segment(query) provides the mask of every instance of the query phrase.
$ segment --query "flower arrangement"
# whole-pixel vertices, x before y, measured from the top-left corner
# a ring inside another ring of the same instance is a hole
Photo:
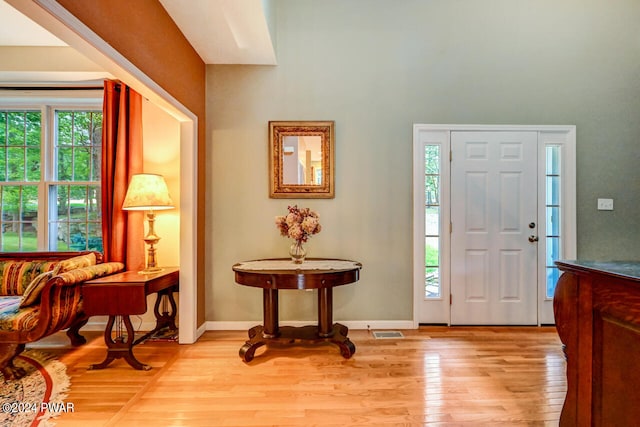
[[[287,207],[289,212],[286,216],[277,216],[275,220],[276,225],[280,231],[281,236],[288,237],[294,240],[299,245],[307,241],[311,236],[320,232],[321,228],[319,221],[319,215],[314,211],[308,208],[300,208],[296,205]]]

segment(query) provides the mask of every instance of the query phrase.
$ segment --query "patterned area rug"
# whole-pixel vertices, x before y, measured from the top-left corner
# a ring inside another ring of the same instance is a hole
[[[159,330],[144,341],[145,342],[165,342],[167,341],[174,342],[178,341],[179,334],[178,329],[172,330],[166,327]]]
[[[55,425],[50,419],[68,410],[68,405],[63,401],[70,386],[70,380],[66,373],[66,366],[51,356],[35,350],[27,350],[15,359],[14,364],[25,369],[28,373],[20,380],[5,381],[1,374],[0,393],[0,426],[7,426],[18,427],[31,426],[46,427]]]

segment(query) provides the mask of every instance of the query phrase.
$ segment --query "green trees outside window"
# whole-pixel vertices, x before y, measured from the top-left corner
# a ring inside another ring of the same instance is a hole
[[[440,169],[440,163],[441,149],[440,145],[426,145],[425,148],[425,259],[425,298],[436,298],[441,296],[440,269]]]
[[[0,251],[63,250],[102,250],[100,194],[101,142],[102,113],[98,110],[55,109],[44,105],[40,110],[0,110],[0,179],[1,223]]]

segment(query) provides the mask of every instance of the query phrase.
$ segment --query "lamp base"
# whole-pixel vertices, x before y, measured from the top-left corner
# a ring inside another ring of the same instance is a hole
[[[163,268],[159,267],[148,267],[143,270],[138,271],[138,274],[152,274],[160,272],[164,270]]]
[[[154,246],[160,239],[155,233],[154,227],[155,219],[155,214],[152,209],[147,212],[147,217],[149,225],[148,233],[143,240],[149,245],[147,253],[146,268],[138,272],[140,274],[152,274],[157,273],[163,271],[163,268],[157,266],[156,254],[156,250]]]

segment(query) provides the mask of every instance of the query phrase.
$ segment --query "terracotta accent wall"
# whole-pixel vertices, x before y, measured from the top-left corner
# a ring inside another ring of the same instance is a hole
[[[129,0],[58,0],[59,4],[81,21],[105,41],[180,102],[198,117],[198,143],[197,152],[199,176],[197,197],[199,232],[197,239],[198,275],[197,279],[198,325],[202,325],[204,321],[204,305],[205,301],[204,288],[204,241],[205,175],[205,105],[206,71],[205,64],[157,0],[137,0],[133,2]]]

